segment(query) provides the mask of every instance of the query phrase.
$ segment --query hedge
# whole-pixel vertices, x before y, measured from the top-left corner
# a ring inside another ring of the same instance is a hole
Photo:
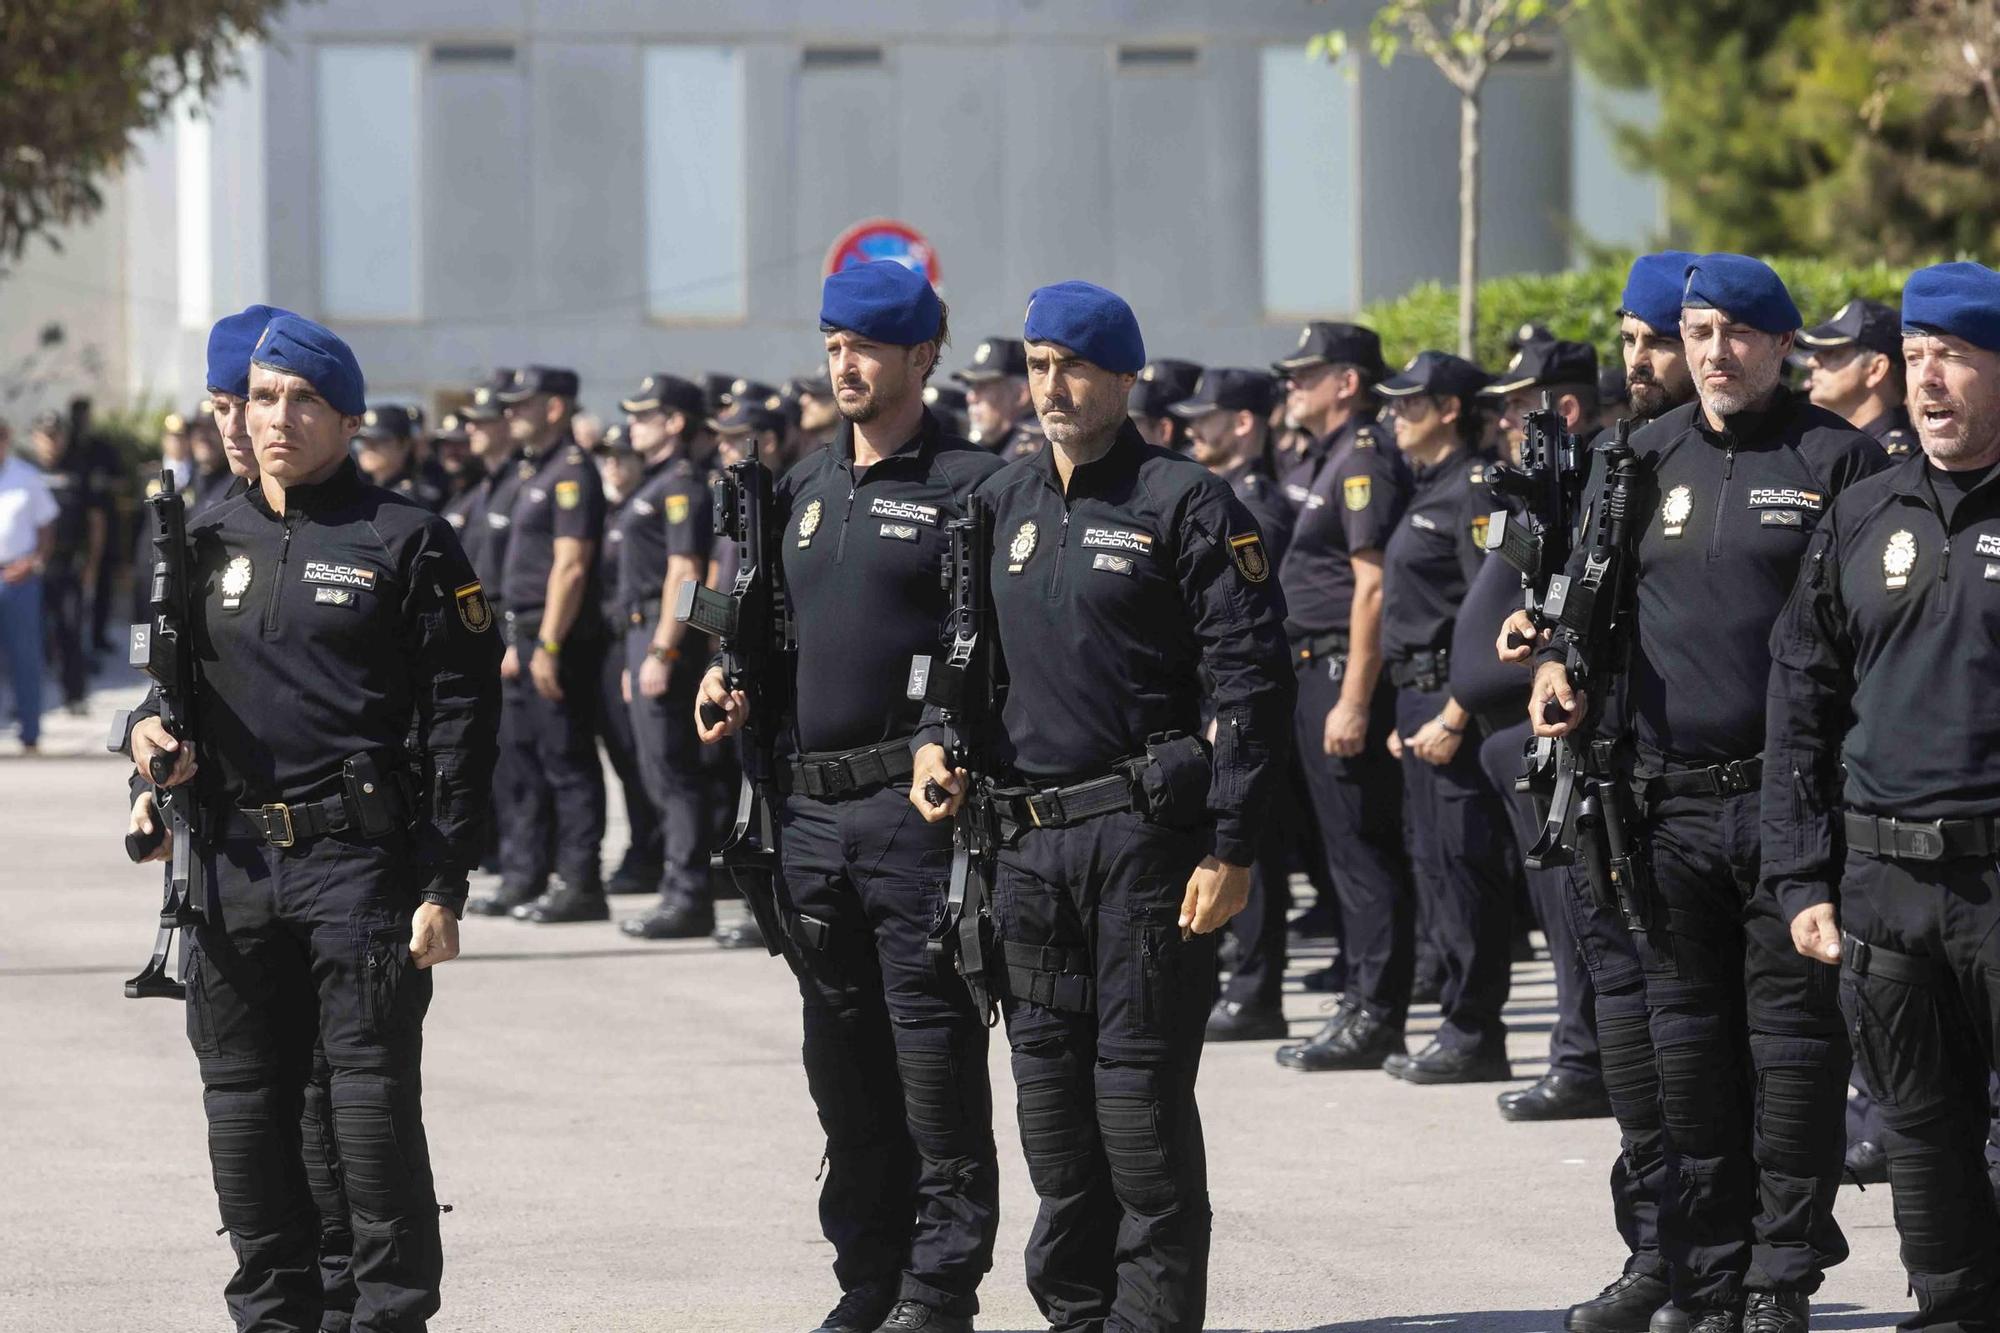
[[[1628,256],[1572,271],[1496,278],[1480,283],[1478,360],[1494,370],[1507,364],[1507,341],[1525,322],[1541,323],[1560,338],[1593,343],[1608,363],[1618,355],[1617,307],[1630,261]],[[1846,301],[1858,296],[1896,304],[1909,269],[1879,263],[1858,267],[1809,258],[1770,259],[1787,284],[1808,324],[1831,317]],[[1433,282],[1420,285],[1405,296],[1365,308],[1359,318],[1380,333],[1388,363],[1398,367],[1424,349],[1456,349],[1457,288]]]

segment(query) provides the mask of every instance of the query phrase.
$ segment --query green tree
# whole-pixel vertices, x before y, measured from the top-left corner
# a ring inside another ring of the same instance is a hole
[[[1460,111],[1459,192],[1460,217],[1457,344],[1460,356],[1473,357],[1477,339],[1479,286],[1478,242],[1482,155],[1481,101],[1486,80],[1494,67],[1525,44],[1545,37],[1592,0],[1389,0],[1374,14],[1369,31],[1370,50],[1385,67],[1407,47],[1426,57],[1458,92]],[[1313,50],[1338,60],[1346,52],[1345,33],[1335,31],[1314,39]]]
[[[137,135],[159,124],[185,96],[205,101],[224,80],[240,73],[236,58],[242,42],[267,38],[271,21],[285,0],[0,0],[0,270],[18,261],[28,241],[39,234],[55,243],[55,230],[88,219],[102,207],[101,182],[125,163]]]

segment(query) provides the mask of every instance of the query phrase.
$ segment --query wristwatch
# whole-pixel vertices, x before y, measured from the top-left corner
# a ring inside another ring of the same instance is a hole
[[[559,655],[562,647],[562,642],[558,640],[542,638],[539,645],[541,650],[551,656]]]
[[[650,659],[663,663],[677,662],[681,655],[678,649],[657,644],[651,644],[647,651],[647,655]]]

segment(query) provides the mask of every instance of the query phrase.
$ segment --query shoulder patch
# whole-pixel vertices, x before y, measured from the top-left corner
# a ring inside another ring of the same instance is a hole
[[[578,508],[581,498],[581,482],[574,480],[559,481],[554,487],[555,499],[558,507],[566,510]]]
[[[493,619],[490,605],[483,596],[482,585],[476,581],[458,588],[455,593],[455,601],[460,619],[467,629],[474,633],[482,633],[490,629]]]
[[[665,511],[667,522],[680,525],[688,519],[690,512],[690,497],[684,494],[671,494],[666,497]]]
[[[1372,499],[1372,478],[1365,476],[1344,478],[1343,487],[1343,498],[1347,510],[1357,512],[1367,509]]]
[[[1233,561],[1240,575],[1249,583],[1263,583],[1268,579],[1270,571],[1268,558],[1259,534],[1253,532],[1232,537],[1229,544]]]

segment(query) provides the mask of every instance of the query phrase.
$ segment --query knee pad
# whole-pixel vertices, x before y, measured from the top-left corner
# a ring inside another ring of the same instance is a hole
[[[985,1063],[968,1060],[951,1027],[900,1028],[896,1034],[896,1056],[911,1137],[924,1158],[939,1161],[990,1156],[990,1094]]]
[[[329,1085],[316,1080],[305,1087],[301,1125],[301,1150],[308,1187],[324,1228],[335,1224],[344,1232],[348,1221],[348,1204],[341,1177]]]
[[[335,1136],[343,1183],[357,1234],[365,1223],[378,1224],[429,1213],[435,1223],[435,1200],[416,1087],[397,1075],[372,1070],[335,1072],[331,1095]]]
[[[1745,1088],[1734,1031],[1721,1012],[1681,1010],[1667,1016],[1671,1037],[1661,1040],[1661,1015],[1655,1015],[1654,1038],[1662,1123],[1672,1150],[1686,1156],[1714,1157],[1726,1152],[1733,1137],[1739,1134],[1745,1108]]]
[[[1180,1199],[1179,1179],[1170,1162],[1169,1145],[1173,1139],[1172,1115],[1163,1100],[1163,1077],[1159,1066],[1127,1065],[1100,1065],[1097,1077],[1097,1122],[1116,1197],[1129,1213],[1155,1216],[1172,1211]]]
[[[1845,1137],[1846,1086],[1849,1069],[1846,1040],[1752,1032],[1749,1039],[1756,1082],[1755,1123],[1759,1162],[1798,1177],[1817,1177],[1838,1173]]]
[[[297,1107],[268,1085],[209,1085],[202,1095],[208,1127],[208,1148],[221,1218],[246,1265],[251,1267],[249,1251],[288,1253],[301,1244],[310,1253],[318,1231],[316,1218],[311,1215],[301,1167]]]
[[[1086,1190],[1093,1174],[1098,1130],[1092,1103],[1090,1073],[1073,1050],[1060,1041],[1043,1041],[1015,1049],[1013,1059],[1021,1140],[1030,1176],[1038,1196],[1049,1198],[1075,1195]]]
[[[1990,1248],[1995,1238],[1995,1204],[1973,1132],[1945,1113],[1917,1125],[1891,1119],[1884,1130],[1894,1217],[1900,1238],[1903,1262],[1915,1287],[1923,1274],[1939,1285],[1940,1296],[1956,1283],[1962,1285],[1974,1270],[1990,1274]]]

